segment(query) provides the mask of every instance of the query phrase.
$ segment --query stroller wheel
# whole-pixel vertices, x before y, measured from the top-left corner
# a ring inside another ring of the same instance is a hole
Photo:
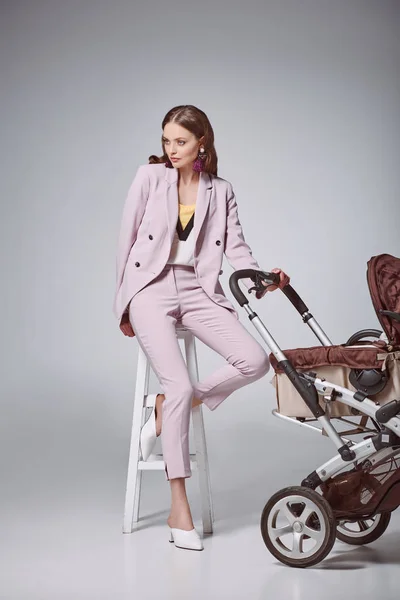
[[[334,544],[336,536],[336,522],[332,509],[324,497],[314,490],[300,486],[292,486],[280,490],[272,496],[263,509],[260,525],[263,539],[268,549],[274,557],[284,564],[295,567],[306,567],[314,565],[321,561],[328,555]]]
[[[337,539],[351,545],[362,545],[370,543],[376,540],[384,533],[388,526],[391,518],[391,512],[383,512],[377,514],[370,518],[365,519],[365,518],[354,521],[350,521],[342,520],[337,523],[337,528],[336,535]]]

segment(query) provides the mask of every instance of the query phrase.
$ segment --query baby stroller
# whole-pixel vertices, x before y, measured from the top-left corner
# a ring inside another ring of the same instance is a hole
[[[279,275],[251,269],[235,271],[229,279],[230,288],[239,305],[245,308],[251,321],[271,351],[270,360],[275,373],[272,382],[276,389],[277,409],[272,411],[275,416],[328,437],[336,448],[335,456],[306,476],[299,486],[287,487],[274,494],[265,505],[261,518],[261,533],[267,548],[282,563],[295,567],[314,566],[328,555],[336,539],[355,545],[367,544],[379,538],[387,528],[392,513],[400,504],[400,259],[386,253],[370,258],[367,269],[367,279],[371,297],[382,330],[368,329],[356,332],[342,345],[333,345],[294,289],[289,284],[282,290],[322,345],[282,351],[252,308],[239,286],[240,279],[251,278],[258,297],[263,289],[262,280],[272,284],[279,283]]]

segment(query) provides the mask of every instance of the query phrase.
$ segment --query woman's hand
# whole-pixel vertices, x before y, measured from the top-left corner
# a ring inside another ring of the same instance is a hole
[[[135,335],[129,319],[129,313],[124,313],[121,319],[120,328],[124,335],[130,337],[134,337]]]
[[[269,291],[273,291],[279,288],[281,289],[290,283],[290,278],[285,272],[278,268],[275,268],[270,271],[273,273],[279,274],[280,278],[280,283],[277,285],[272,284],[268,284],[264,281],[262,281],[262,283],[266,288],[263,292],[261,296],[258,297],[261,298]]]

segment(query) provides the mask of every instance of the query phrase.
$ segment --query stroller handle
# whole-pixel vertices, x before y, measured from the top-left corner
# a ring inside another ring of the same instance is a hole
[[[235,299],[241,307],[245,304],[249,304],[249,301],[245,296],[239,286],[239,279],[250,278],[256,285],[249,289],[249,293],[254,289],[256,289],[256,296],[259,297],[259,294],[263,292],[266,287],[260,282],[264,281],[271,285],[279,285],[280,279],[279,274],[251,269],[241,269],[232,273],[229,279],[229,286]],[[282,288],[282,291],[300,314],[301,315],[310,311],[304,302],[294,289],[288,284]]]

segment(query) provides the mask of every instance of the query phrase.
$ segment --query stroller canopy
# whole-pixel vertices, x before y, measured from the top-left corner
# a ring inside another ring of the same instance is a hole
[[[382,310],[400,313],[400,259],[388,254],[383,254],[372,257],[368,262],[367,269],[367,277],[371,298],[379,321],[389,340],[389,344],[395,347],[400,346],[400,323],[394,319],[381,314],[380,311]]]

